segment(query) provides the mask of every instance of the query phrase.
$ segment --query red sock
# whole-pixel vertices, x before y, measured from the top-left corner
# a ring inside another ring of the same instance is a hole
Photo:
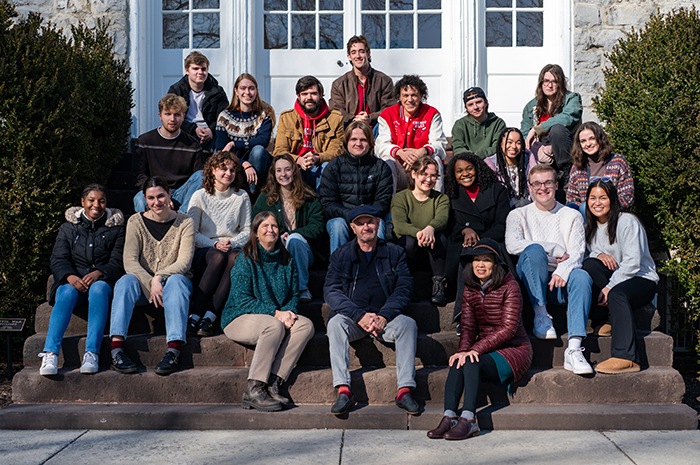
[[[405,395],[410,394],[410,388],[406,387],[403,387],[399,389],[397,395],[396,400],[401,401]]]
[[[182,342],[183,341],[170,341],[172,342],[168,342],[168,348],[171,349],[171,348],[179,351],[181,350]]]
[[[349,398],[353,397],[352,396],[349,386],[345,385],[342,385],[338,387],[338,395],[344,394]]]
[[[111,343],[111,350],[119,349],[123,349],[124,347],[124,341],[120,340],[112,340]]]

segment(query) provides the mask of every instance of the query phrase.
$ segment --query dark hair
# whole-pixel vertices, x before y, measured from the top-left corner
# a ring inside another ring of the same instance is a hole
[[[538,120],[543,115],[549,113],[551,117],[559,113],[564,101],[565,96],[568,91],[566,78],[563,70],[558,64],[549,64],[544,66],[540,72],[536,89],[536,97],[537,103],[535,109],[535,115]],[[553,103],[551,113],[549,111],[549,107],[548,100],[542,89],[542,85],[544,80],[544,76],[547,72],[551,73],[555,78],[557,82],[557,90],[552,102]]]
[[[475,289],[480,289],[481,283],[479,279],[474,275],[473,268],[473,261],[474,257],[472,255],[465,264],[463,271],[463,276],[465,284],[467,287]],[[492,256],[494,260],[494,264],[491,277],[491,288],[494,289],[499,287],[505,277],[508,273],[508,269],[497,262],[493,254],[488,254]]]
[[[147,189],[155,187],[162,187],[169,194],[171,190],[167,181],[163,177],[159,176],[152,176],[147,179],[144,183],[142,190],[144,197]]]
[[[272,206],[279,201],[280,197],[281,186],[277,180],[275,175],[276,165],[277,161],[286,160],[291,164],[292,168],[291,199],[294,209],[297,210],[303,206],[307,198],[319,197],[315,191],[307,184],[303,180],[299,166],[288,152],[274,157],[269,170],[266,183],[261,190],[266,193],[268,197],[267,202],[268,206]]]
[[[202,186],[208,195],[214,195],[215,187],[215,177],[212,171],[217,168],[225,169],[225,162],[230,160],[233,164],[233,168],[235,176],[230,186],[236,193],[240,189],[246,186],[246,178],[241,165],[236,155],[232,152],[218,151],[207,160],[203,169],[203,173]]]
[[[610,181],[606,181],[599,179],[589,185],[586,196],[586,205],[585,210],[586,222],[585,235],[587,244],[591,243],[596,233],[598,227],[597,218],[590,210],[588,203],[588,199],[593,188],[598,187],[604,190],[610,201],[610,211],[608,215],[607,225],[607,229],[610,245],[614,244],[616,237],[616,231],[618,220],[622,210],[615,185]]]
[[[299,79],[297,82],[295,90],[296,94],[298,95],[302,92],[314,86],[318,87],[319,94],[323,97],[324,93],[323,85],[321,83],[316,77],[308,75],[310,76],[305,76]]]
[[[351,49],[352,46],[357,43],[360,43],[364,45],[366,53],[369,55],[371,50],[370,51],[370,46],[368,41],[364,35],[355,35],[348,40],[347,45],[347,55],[350,55]],[[371,57],[372,56],[368,57],[368,62],[372,63],[371,62]]]
[[[395,84],[394,89],[395,98],[398,100],[400,97],[402,89],[409,87],[415,87],[421,95],[421,102],[423,102],[427,99],[428,95],[428,90],[426,85],[421,78],[417,75],[405,75]]]
[[[364,121],[353,121],[349,123],[344,132],[344,139],[343,144],[346,149],[350,139],[352,133],[354,129],[361,129],[368,141],[369,145],[369,149],[368,154],[371,154],[373,151],[375,146],[374,135],[371,127]]]
[[[444,183],[445,191],[449,198],[454,199],[458,198],[460,186],[455,177],[455,165],[457,161],[461,160],[469,162],[475,167],[476,173],[476,182],[481,190],[486,190],[494,184],[498,182],[495,172],[491,169],[486,164],[480,157],[475,154],[470,152],[466,152],[454,156],[446,166]]]
[[[594,122],[586,122],[580,125],[574,136],[572,149],[570,155],[574,165],[580,169],[586,168],[588,164],[588,155],[583,151],[579,137],[581,132],[585,130],[591,130],[599,146],[598,155],[599,160],[605,163],[609,161],[613,153],[613,146],[602,127]]]
[[[418,174],[424,173],[429,165],[434,166],[436,171],[436,175],[440,176],[438,163],[435,159],[428,155],[425,155],[416,160],[412,165],[409,170],[408,183],[409,189],[412,190],[415,188],[415,180],[413,179],[412,172],[416,172]]]
[[[507,127],[501,133],[497,142],[496,151],[496,156],[499,173],[503,179],[503,185],[507,190],[510,199],[520,199],[528,197],[526,164],[528,161],[525,152],[524,143],[525,139],[519,129],[512,127]],[[518,172],[518,186],[520,193],[519,197],[509,181],[509,176],[507,168],[506,155],[502,147],[503,143],[511,133],[517,133],[520,137],[522,144],[520,152],[516,157],[516,164]]]
[[[107,198],[107,192],[105,188],[105,187],[100,184],[96,183],[91,183],[84,188],[81,195],[81,199],[85,199],[90,193],[90,192],[97,191],[102,192],[106,200]]]
[[[248,73],[242,73],[235,81],[233,94],[230,105],[225,109],[232,111],[239,109],[240,103],[239,98],[236,91],[241,81],[244,79],[250,80],[254,83],[256,90],[256,97],[251,108],[253,108],[252,113],[255,115],[261,115],[263,112],[270,117],[273,129],[274,128],[276,120],[274,109],[271,105],[261,99],[258,89],[258,84],[254,76]]]
[[[251,229],[248,241],[243,245],[242,250],[244,257],[250,259],[255,263],[260,263],[260,257],[258,251],[258,238],[257,231],[262,223],[268,218],[273,217],[277,223],[277,217],[271,211],[262,211],[256,215],[251,224]],[[289,262],[290,254],[284,246],[280,234],[275,245],[280,251],[281,264],[286,266]]]

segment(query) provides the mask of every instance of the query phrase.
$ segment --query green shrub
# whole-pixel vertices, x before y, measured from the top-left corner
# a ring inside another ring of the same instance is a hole
[[[605,89],[593,104],[618,152],[626,156],[635,177],[636,203],[634,211],[641,217],[646,226],[654,249],[669,251],[671,258],[664,264],[675,280],[673,314],[676,330],[698,319],[700,311],[700,163],[700,17],[696,10],[681,9],[671,13],[653,15],[643,29],[627,34],[608,56],[611,65],[605,72]]]
[[[63,221],[65,208],[77,204],[82,187],[91,182],[106,182],[112,167],[126,151],[131,121],[132,93],[125,62],[115,59],[106,24],[100,23],[94,32],[82,26],[72,28],[72,39],[68,39],[53,25],[44,23],[37,13],[19,20],[13,6],[7,0],[1,0],[0,8],[0,316],[20,316],[32,319],[30,307],[44,300],[46,281],[49,274],[49,258],[58,228]]]

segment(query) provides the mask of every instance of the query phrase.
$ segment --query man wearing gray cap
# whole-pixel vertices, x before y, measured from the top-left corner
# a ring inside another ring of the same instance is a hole
[[[330,411],[335,415],[345,414],[356,403],[350,389],[351,379],[349,369],[349,343],[369,335],[381,341],[395,344],[398,392],[394,402],[413,416],[421,411],[410,390],[415,387],[415,359],[417,335],[417,325],[413,319],[403,314],[411,300],[413,291],[413,280],[409,270],[404,249],[377,237],[381,213],[378,208],[371,205],[362,205],[351,209],[346,217],[357,239],[345,243],[332,254],[324,288],[324,299],[332,311],[327,324],[327,334],[330,345],[330,355],[334,387],[338,388],[338,397]]]

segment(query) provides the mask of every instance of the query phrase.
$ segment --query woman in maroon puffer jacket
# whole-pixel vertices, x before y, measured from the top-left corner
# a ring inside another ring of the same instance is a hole
[[[474,247],[465,250],[461,255],[469,260],[464,267],[465,284],[462,302],[460,349],[449,359],[450,369],[446,383],[444,400],[445,414],[437,428],[426,433],[430,438],[463,439],[478,435],[479,429],[475,416],[477,396],[482,379],[499,384],[507,390],[527,372],[532,360],[532,348],[522,322],[522,298],[519,286],[515,279],[508,271],[497,243],[491,239],[481,239]],[[463,392],[464,400],[461,416],[456,413]]]

